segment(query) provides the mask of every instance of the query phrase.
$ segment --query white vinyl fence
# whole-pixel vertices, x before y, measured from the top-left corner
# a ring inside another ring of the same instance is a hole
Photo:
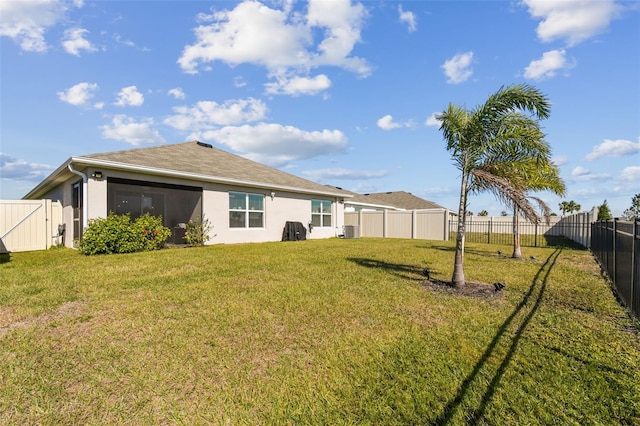
[[[62,241],[59,233],[58,226],[63,223],[62,206],[60,202],[48,200],[0,200],[0,253],[27,251],[44,250]]]
[[[376,237],[439,240],[448,240],[451,234],[457,231],[457,216],[451,214],[451,210],[443,209],[394,211],[371,211],[345,212],[345,228],[358,227],[355,235],[363,237]],[[597,209],[562,217],[551,217],[549,225],[545,222],[534,224],[523,219],[519,220],[519,232],[521,236],[535,236],[532,245],[543,244],[542,237],[565,237],[586,247],[590,247],[591,231],[591,224],[597,217]],[[466,222],[467,241],[503,244],[511,244],[513,231],[513,216],[488,217],[470,216]],[[353,235],[353,232],[345,232],[345,235]]]
[[[360,237],[402,238],[413,239],[446,240],[450,238],[448,234],[450,211],[446,209],[431,209],[427,210],[386,211],[373,211],[345,212],[345,227],[358,227]]]

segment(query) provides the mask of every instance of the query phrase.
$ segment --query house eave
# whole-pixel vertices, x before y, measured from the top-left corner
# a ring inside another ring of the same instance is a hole
[[[60,176],[64,175],[66,172],[70,174],[68,171],[68,166],[73,163],[73,158],[69,158],[60,166],[26,194],[21,198],[24,200],[41,198],[45,194],[52,189],[58,184],[57,179]]]
[[[375,208],[381,208],[391,210],[404,210],[397,207],[389,205],[383,204],[376,204],[360,202],[352,200],[349,200],[344,203],[355,206],[359,206]]]

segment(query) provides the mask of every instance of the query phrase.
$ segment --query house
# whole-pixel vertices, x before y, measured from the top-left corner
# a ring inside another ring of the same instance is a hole
[[[397,191],[393,192],[388,192],[360,194],[350,193],[353,197],[345,201],[345,211],[358,211],[403,210],[445,209],[445,208],[431,201],[423,199],[405,191]]]
[[[364,195],[349,191],[339,187],[335,187],[328,185],[326,186],[345,192],[352,197],[346,200],[345,199],[344,210],[346,212],[373,211],[396,210],[397,208],[391,205],[374,200]]]
[[[352,196],[347,192],[310,181],[227,152],[200,141],[182,143],[71,157],[26,195],[22,199],[46,199],[59,200],[63,206],[63,219],[65,227],[65,245],[72,246],[74,240],[80,238],[90,219],[106,217],[110,211],[119,214],[130,213],[133,219],[145,213],[162,216],[164,225],[173,230],[172,243],[181,244],[185,222],[206,218],[212,227],[209,244],[222,243],[281,241],[286,222],[300,222],[307,230],[307,238],[328,238],[341,234],[344,221],[344,201]]]

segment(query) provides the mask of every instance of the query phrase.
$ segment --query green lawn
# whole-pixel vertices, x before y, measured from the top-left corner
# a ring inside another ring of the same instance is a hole
[[[507,287],[495,297],[479,298],[435,290],[424,284],[421,270],[427,265],[436,279],[449,280],[453,263],[453,242],[364,238],[254,244],[225,245],[132,254],[87,257],[68,249],[12,254],[8,262],[0,264],[0,424],[20,425],[89,424],[200,424],[243,425],[300,424],[342,425],[495,424],[640,424],[640,338],[637,325],[617,303],[590,252],[566,247],[524,248],[525,261],[497,256],[497,249],[511,254],[510,247],[472,243],[467,246],[465,265],[467,280],[488,283],[503,281]]]

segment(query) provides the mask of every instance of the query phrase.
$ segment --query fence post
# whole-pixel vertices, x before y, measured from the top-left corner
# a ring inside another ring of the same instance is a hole
[[[444,213],[444,227],[443,225],[444,231],[443,240],[446,241],[450,240],[450,232],[451,224],[449,214],[449,210],[445,208]]]
[[[634,222],[634,226],[632,239],[631,268],[631,286],[630,299],[631,311],[636,317],[640,317],[640,296],[636,296],[636,287],[638,278],[636,273],[637,249],[638,243],[637,245],[636,239],[639,235],[640,229],[640,218],[635,218]],[[638,301],[634,300],[638,297]]]
[[[389,210],[385,209],[383,211],[383,238],[386,238],[388,230],[387,229],[387,223],[388,217],[387,213],[388,211]]]
[[[489,217],[488,228],[488,241],[486,241],[490,244],[491,243],[491,239],[492,227],[493,217],[491,216]]]
[[[536,221],[535,225],[534,236],[534,247],[538,247],[538,224]]]
[[[417,214],[415,209],[413,209],[412,212],[412,225],[411,238],[413,239],[417,239]]]
[[[616,258],[617,246],[616,242],[617,238],[617,224],[618,218],[614,218],[613,223],[613,245],[612,256],[613,260],[612,265],[612,278],[614,282],[618,282],[616,280],[617,275],[616,264]]]

